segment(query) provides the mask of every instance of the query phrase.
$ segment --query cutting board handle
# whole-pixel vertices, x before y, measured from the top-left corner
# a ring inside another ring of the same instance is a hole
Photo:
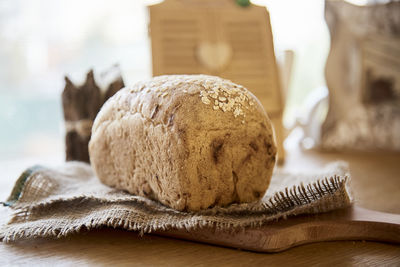
[[[270,236],[261,248],[265,251],[281,251],[297,245],[323,241],[354,240],[364,240],[385,242],[396,243],[400,243],[400,215],[387,213],[365,209],[357,206],[352,206],[350,208],[312,216],[306,216],[312,218],[299,218],[290,222],[290,218],[279,227],[274,225],[275,230],[266,229],[265,235]]]

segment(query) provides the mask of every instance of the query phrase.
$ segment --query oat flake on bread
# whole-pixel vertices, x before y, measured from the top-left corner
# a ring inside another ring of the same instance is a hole
[[[216,206],[226,206],[232,203],[241,203],[257,201],[263,196],[269,184],[275,163],[276,149],[271,122],[257,98],[244,87],[218,77],[203,75],[165,75],[122,89],[104,104],[94,122],[89,148],[91,164],[100,180],[107,185],[158,201],[174,209],[181,210],[195,211]]]

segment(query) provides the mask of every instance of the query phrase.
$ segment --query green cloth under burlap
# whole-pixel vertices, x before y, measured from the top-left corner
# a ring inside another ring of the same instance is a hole
[[[256,227],[272,220],[300,214],[314,214],[342,208],[349,206],[351,201],[347,190],[348,178],[348,169],[346,164],[342,162],[333,163],[320,170],[305,174],[295,173],[289,173],[279,169],[275,170],[269,189],[261,202],[246,204],[236,204],[224,208],[216,207],[198,212],[181,212],[168,208],[157,202],[105,186],[99,182],[88,164],[76,162],[69,162],[58,168],[54,169],[36,166],[25,171],[17,181],[9,199],[2,204],[11,207],[12,213],[9,222],[0,228],[0,238],[4,241],[12,241],[25,238],[48,237],[61,237],[78,232],[82,229],[92,229],[106,226],[138,231],[142,233],[179,228],[191,229],[208,226],[230,230],[237,228]]]

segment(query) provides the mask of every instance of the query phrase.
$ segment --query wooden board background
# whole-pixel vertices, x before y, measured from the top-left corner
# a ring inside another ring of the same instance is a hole
[[[231,0],[169,0],[149,7],[150,19],[150,35],[152,42],[152,54],[153,76],[168,74],[196,74],[200,73],[219,76],[233,81],[244,86],[257,96],[267,111],[274,124],[278,145],[278,158],[280,162],[284,158],[282,116],[283,104],[278,73],[274,51],[269,15],[266,8],[254,5],[240,7]]]

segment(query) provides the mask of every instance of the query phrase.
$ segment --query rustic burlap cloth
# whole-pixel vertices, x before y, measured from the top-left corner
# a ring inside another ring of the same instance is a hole
[[[290,173],[277,169],[274,174],[269,188],[262,201],[257,203],[234,205],[224,208],[214,208],[195,213],[181,212],[168,208],[156,202],[105,186],[96,178],[89,165],[77,162],[70,162],[56,169],[52,169],[38,166],[27,169],[16,182],[15,186],[9,198],[3,205],[9,206],[12,210],[11,218],[8,223],[2,226],[0,230],[0,239],[6,242],[25,238],[48,237],[60,237],[86,229],[92,229],[106,226],[122,228],[147,233],[157,230],[167,230],[171,228],[185,228],[189,230],[198,227],[212,226],[221,229],[231,230],[236,228],[255,227],[272,220],[305,213],[320,213],[349,206],[351,201],[348,193],[347,186],[349,175],[347,165],[342,162],[333,163],[320,170],[316,170],[306,174]]]

